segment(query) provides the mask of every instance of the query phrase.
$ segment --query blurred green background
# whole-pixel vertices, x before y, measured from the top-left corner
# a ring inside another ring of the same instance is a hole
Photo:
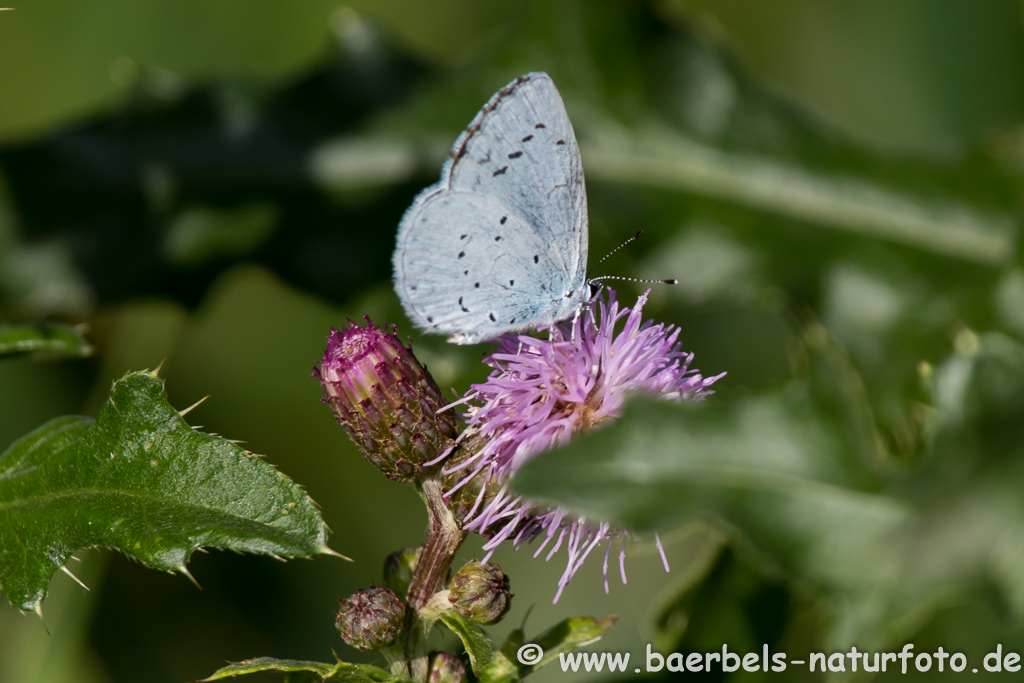
[[[53,361],[27,357],[0,359],[0,449],[57,414],[96,414],[115,377],[161,364],[172,403],[181,409],[208,395],[189,422],[244,443],[309,490],[333,530],[331,547],[355,560],[292,561],[216,553],[195,555],[189,569],[201,585],[146,569],[111,551],[88,551],[74,567],[91,592],[58,573],[40,620],[0,604],[0,682],[179,682],[203,678],[225,662],[261,655],[325,661],[334,647],[346,658],[373,661],[346,648],[332,627],[337,598],[378,579],[385,554],[421,540],[426,516],[412,491],[384,479],[360,458],[331,417],[310,374],[331,328],[366,314],[398,324],[441,385],[461,392],[484,377],[483,347],[459,348],[416,334],[403,317],[388,280],[395,228],[411,198],[435,178],[453,140],[492,92],[523,72],[547,70],[560,88],[580,141],[588,182],[592,256],[600,256],[642,227],[649,235],[602,268],[627,277],[679,277],[680,287],[655,289],[647,313],[682,327],[682,340],[705,375],[728,371],[711,400],[726,408],[759,402],[771,410],[731,427],[732,435],[782,458],[788,437],[813,462],[819,438],[859,465],[816,464],[830,482],[916,510],[927,592],[865,635],[847,593],[743,530],[682,514],[674,531],[662,529],[673,571],[666,575],[650,545],[633,544],[627,564],[630,583],[602,594],[599,557],[581,571],[556,607],[549,604],[563,566],[504,549],[494,557],[512,578],[514,609],[494,633],[505,633],[529,614],[529,633],[574,614],[623,616],[597,650],[714,649],[722,643],[763,643],[794,652],[868,640],[895,650],[905,641],[982,655],[996,644],[1024,651],[1024,452],[1024,276],[1017,244],[1024,201],[1024,6],[1019,0],[670,0],[641,2],[414,0],[207,1],[33,0],[0,15],[0,322],[86,322],[97,353],[89,360]],[[783,680],[824,680],[789,670]],[[620,299],[630,302],[640,290],[621,286]],[[855,519],[832,533],[858,533]],[[473,538],[460,555],[479,553]],[[549,669],[538,680],[569,676]]]

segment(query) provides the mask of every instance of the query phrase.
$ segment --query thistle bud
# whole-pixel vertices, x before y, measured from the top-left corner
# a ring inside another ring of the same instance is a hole
[[[367,589],[360,589],[350,597],[339,601],[340,609],[337,615],[336,625],[343,640],[348,644],[365,652],[379,649],[393,643],[401,631],[405,612],[404,605],[390,589],[373,587]]]
[[[323,359],[312,375],[320,379],[330,405],[337,419],[368,460],[392,480],[404,482],[418,481],[424,477],[423,463],[436,459],[454,440],[457,434],[454,418],[450,412],[437,413],[446,404],[433,378],[412,354],[411,348],[401,345],[393,326],[390,330],[378,328],[366,317],[366,327],[353,324],[341,330],[332,330]]]
[[[509,592],[509,579],[496,564],[471,561],[462,567],[455,575],[449,587],[449,601],[463,617],[472,622],[483,624],[492,624],[500,621],[510,606],[512,596]]]
[[[429,674],[428,679],[429,683],[465,683],[466,679],[466,672],[465,667],[455,654],[445,652],[436,652],[431,655]]]
[[[390,554],[385,560],[383,573],[385,586],[390,589],[398,596],[406,596],[414,573],[421,554],[421,547],[410,547]]]

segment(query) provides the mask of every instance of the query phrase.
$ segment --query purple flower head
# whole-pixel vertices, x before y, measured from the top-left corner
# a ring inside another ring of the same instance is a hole
[[[592,550],[602,541],[627,534],[604,523],[570,515],[566,509],[541,507],[507,490],[506,481],[515,470],[544,451],[566,444],[574,435],[618,418],[628,397],[639,392],[667,400],[700,400],[711,393],[707,388],[726,373],[705,379],[689,365],[693,356],[680,350],[678,327],[641,320],[647,293],[640,297],[633,309],[620,307],[611,289],[572,322],[551,327],[549,339],[510,334],[498,339],[498,348],[484,361],[495,369],[484,384],[476,384],[460,403],[468,403],[467,428],[460,437],[465,447],[444,469],[450,485],[447,493],[465,530],[476,531],[490,540],[483,546],[489,556],[503,540],[511,540],[516,548],[541,538],[535,557],[553,542],[547,560],[565,543],[569,559],[561,579],[555,601]],[[608,590],[607,568],[611,539],[604,557],[605,590]],[[624,541],[620,553],[620,571],[624,555]],[[625,318],[621,331],[614,329]]]

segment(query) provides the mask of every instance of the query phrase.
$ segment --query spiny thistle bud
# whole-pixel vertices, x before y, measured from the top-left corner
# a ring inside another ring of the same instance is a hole
[[[424,476],[422,464],[435,459],[449,447],[457,435],[454,418],[450,412],[437,413],[446,403],[432,377],[413,355],[411,349],[400,342],[393,326],[388,330],[377,327],[366,317],[366,328],[353,323],[340,331],[332,329],[324,357],[312,375],[319,378],[337,419],[368,460],[392,480],[404,482],[416,481]]]
[[[391,589],[397,596],[406,596],[422,551],[421,547],[411,547],[392,553],[385,559],[383,573],[385,586]]]
[[[509,579],[496,564],[471,561],[462,567],[455,575],[449,587],[449,601],[463,617],[473,622],[483,624],[492,624],[500,621],[509,608],[512,596],[509,592]]]
[[[429,674],[428,679],[429,683],[465,683],[466,679],[466,672],[465,667],[455,654],[445,652],[436,652],[431,655]]]
[[[341,636],[346,643],[365,652],[379,649],[393,643],[401,631],[405,609],[403,604],[389,588],[372,587],[368,589],[360,589],[350,597],[339,600],[340,609],[337,615],[336,626]]]

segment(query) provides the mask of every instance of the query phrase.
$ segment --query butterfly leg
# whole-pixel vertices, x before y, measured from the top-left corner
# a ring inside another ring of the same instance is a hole
[[[577,339],[577,334],[578,324],[581,316],[582,306],[576,310],[571,327],[571,340],[574,348],[578,348]]]
[[[596,330],[600,328],[599,327],[594,310],[594,305],[589,303],[586,307],[588,316],[590,322]]]

